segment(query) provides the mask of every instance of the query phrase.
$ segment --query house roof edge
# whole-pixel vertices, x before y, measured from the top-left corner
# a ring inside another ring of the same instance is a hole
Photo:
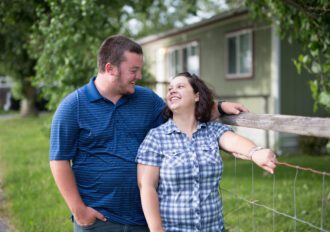
[[[203,20],[199,22],[179,28],[171,29],[171,30],[143,37],[137,40],[137,44],[143,45],[168,37],[188,31],[195,29],[202,26],[215,23],[219,21],[225,20],[232,17],[242,15],[248,13],[248,9],[246,8],[238,8],[238,9],[227,11],[216,15],[208,19]]]

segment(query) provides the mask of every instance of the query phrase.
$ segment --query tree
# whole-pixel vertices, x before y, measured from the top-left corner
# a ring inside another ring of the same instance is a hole
[[[174,1],[152,0],[141,1],[131,0],[127,1],[115,0],[110,1],[100,0],[74,0],[70,1],[48,0],[47,3],[49,7],[46,13],[43,6],[37,7],[38,17],[38,21],[34,28],[34,33],[30,45],[30,50],[37,62],[36,67],[37,74],[34,78],[34,84],[40,87],[45,98],[49,100],[49,108],[54,109],[63,97],[78,87],[87,82],[90,77],[96,73],[96,59],[98,47],[107,36],[120,33],[125,34],[133,38],[140,37],[152,33],[160,32],[174,27],[179,22],[183,22],[188,15],[197,15],[199,7],[210,7],[206,0],[198,1],[192,1],[180,0]]]
[[[32,79],[35,74],[34,65],[35,67],[36,59],[29,54],[28,49],[29,38],[31,34],[33,25],[36,19],[36,13],[34,9],[40,4],[34,1],[18,0],[19,1],[4,0],[0,2],[0,72],[10,77],[14,80],[14,94],[16,97],[21,99],[21,109],[20,111],[22,116],[36,115],[37,111],[35,105],[37,98],[36,90],[32,84]]]
[[[40,89],[43,97],[49,101],[49,108],[53,110],[63,97],[78,87],[87,82],[89,78],[96,73],[96,59],[98,47],[107,36],[120,33],[135,38],[149,34],[163,31],[177,26],[181,26],[189,23],[184,20],[190,16],[199,17],[201,12],[216,8],[216,1],[201,0],[197,1],[177,0],[173,1],[165,0],[147,0],[143,1],[131,0],[124,1],[118,0],[107,1],[103,0],[73,0],[69,1],[61,0],[28,1],[24,0],[2,0],[0,4],[0,15],[1,19],[0,26],[0,72],[12,77],[16,83],[16,95],[23,98],[23,107],[26,102],[29,107],[25,114],[30,114],[35,112],[34,106],[36,98],[36,89]]]
[[[34,28],[34,33],[31,41],[30,48],[31,53],[35,54],[37,61],[36,67],[37,74],[34,79],[34,84],[41,87],[43,95],[46,99],[49,99],[49,108],[54,109],[63,97],[89,80],[97,71],[97,53],[100,43],[108,36],[120,33],[129,35],[128,30],[125,26],[132,15],[143,15],[153,3],[155,1],[127,1],[115,0],[111,1],[93,0],[76,0],[68,1],[48,0],[49,9],[49,13],[45,13],[43,6],[37,9],[39,19]],[[128,9],[135,9],[131,13]]]
[[[254,18],[262,19],[266,19],[275,24],[281,36],[286,38],[290,41],[296,41],[302,45],[303,53],[299,55],[295,61],[296,67],[299,73],[303,66],[309,73],[313,74],[314,79],[310,81],[310,86],[314,100],[314,111],[318,106],[322,106],[330,112],[330,30],[330,1],[326,0],[312,0],[308,1],[302,0],[246,0],[245,4]]]

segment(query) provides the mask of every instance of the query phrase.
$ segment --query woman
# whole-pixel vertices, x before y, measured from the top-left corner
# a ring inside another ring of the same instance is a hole
[[[222,171],[222,162],[219,152],[219,146],[239,158],[252,161],[270,173],[274,173],[275,163],[275,155],[271,150],[258,147],[251,141],[232,132],[230,128],[220,123],[210,121],[213,102],[213,94],[199,77],[186,73],[179,73],[170,83],[166,98],[167,106],[164,112],[165,117],[168,121],[157,128],[151,130],[140,147],[137,155],[138,169],[138,179],[143,209],[150,231],[182,232],[203,231],[225,231],[224,226],[221,200],[218,192]]]

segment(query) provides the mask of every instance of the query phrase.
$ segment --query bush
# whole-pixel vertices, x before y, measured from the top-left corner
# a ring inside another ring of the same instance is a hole
[[[298,140],[299,146],[300,149],[302,153],[315,156],[324,155],[330,154],[327,151],[327,144],[329,141],[329,139],[310,136],[300,136]]]

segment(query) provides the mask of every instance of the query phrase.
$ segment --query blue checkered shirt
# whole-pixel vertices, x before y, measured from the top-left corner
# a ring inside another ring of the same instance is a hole
[[[139,149],[138,154],[136,159],[138,163],[160,167],[160,176],[158,190],[157,188],[163,226],[166,232],[195,232],[193,231],[214,232],[225,231],[224,226],[221,200],[219,196],[219,184],[222,173],[222,160],[219,154],[219,138],[225,132],[232,129],[218,122],[199,123],[196,131],[190,139],[175,126],[173,120],[169,119],[166,123],[150,131]]]

